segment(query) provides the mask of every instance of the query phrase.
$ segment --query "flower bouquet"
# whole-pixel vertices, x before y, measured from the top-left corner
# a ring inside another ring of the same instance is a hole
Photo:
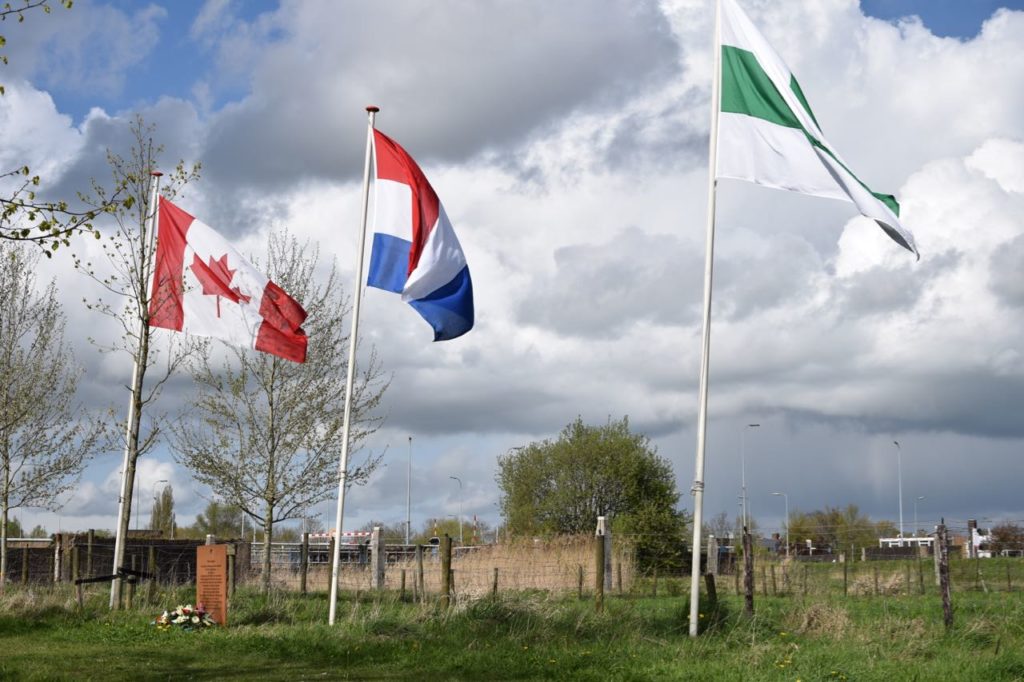
[[[177,629],[190,631],[203,629],[216,625],[203,604],[199,604],[194,607],[189,604],[184,606],[180,605],[170,611],[165,610],[152,624],[162,630]]]

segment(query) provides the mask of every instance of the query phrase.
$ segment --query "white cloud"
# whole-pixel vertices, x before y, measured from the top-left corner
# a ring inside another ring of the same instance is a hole
[[[415,435],[436,471],[414,474],[425,494],[416,514],[452,513],[451,471],[464,469],[467,505],[483,515],[495,493],[493,457],[528,440],[552,436],[578,414],[593,422],[628,413],[635,426],[657,437],[686,490],[692,465],[704,235],[710,51],[708,3],[679,0],[659,5],[613,4],[601,15],[573,3],[535,15],[533,5],[410,4],[403,12],[347,4],[295,3],[245,24],[233,19],[231,3],[210,2],[193,24],[193,37],[222,56],[201,83],[202,103],[163,98],[143,109],[169,143],[167,158],[202,159],[209,172],[187,197],[190,210],[258,254],[268,231],[287,228],[320,244],[324,258],[335,257],[347,287],[353,281],[365,121],[361,105],[382,104],[381,124],[419,160],[443,201],[469,258],[477,297],[477,328],[456,342],[430,345],[427,325],[396,297],[371,289],[363,300],[362,353],[373,343],[394,379],[383,408],[389,418],[374,448]],[[987,467],[1007,466],[1023,434],[1015,408],[1024,397],[1021,266],[1024,262],[1024,60],[1020,60],[1024,12],[1000,11],[969,42],[934,37],[916,21],[894,25],[863,17],[855,0],[783,5],[750,0],[743,4],[791,66],[830,139],[871,187],[895,192],[924,255],[919,264],[847,205],[735,183],[720,183],[711,379],[713,464],[709,503],[732,510],[725,462],[734,452],[732,425],[757,415],[778,465],[751,470],[779,487],[795,480],[829,493],[813,505],[858,500],[872,513],[889,514],[885,434],[895,431],[924,442],[942,474],[920,474],[933,496],[981,506],[955,485],[966,474],[961,452],[976,451]],[[60,117],[43,92],[25,90],[12,115],[40,122],[39,163],[67,169],[61,186],[76,187],[103,170],[102,147],[124,143],[126,115],[95,112],[76,130]],[[348,519],[403,518],[401,457],[364,491],[356,492]],[[115,366],[92,361],[96,396],[125,383]],[[208,113],[225,82],[250,84],[238,101]],[[184,382],[166,400],[173,405],[188,398]],[[990,501],[1003,510],[1019,504],[1006,498]]]

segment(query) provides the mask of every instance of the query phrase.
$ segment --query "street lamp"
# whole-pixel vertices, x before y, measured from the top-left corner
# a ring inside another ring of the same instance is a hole
[[[742,509],[743,526],[747,528],[748,522],[748,504],[747,491],[745,477],[745,436],[747,429],[760,427],[760,423],[752,423],[746,425],[741,432],[741,476],[742,498]]]
[[[771,495],[784,497],[786,521],[786,550],[785,554],[787,559],[789,558],[789,526],[790,528],[788,505],[788,495],[780,492],[775,492]]]
[[[899,546],[902,547],[904,534],[903,531],[903,518],[902,495],[902,477],[901,454],[901,448],[899,442],[895,440],[893,442],[896,447],[897,452],[898,472],[898,488],[899,510]]]
[[[156,506],[157,500],[155,489],[158,484],[163,483],[168,483],[167,479],[161,479],[154,482],[151,488],[152,495],[154,500],[153,506],[154,508],[152,513],[151,511],[151,516],[152,516]],[[137,531],[139,527],[139,523],[137,518]],[[156,530],[155,526],[152,530]],[[157,520],[154,517],[153,521]]]
[[[926,499],[926,496],[917,496],[914,502],[914,517],[915,537],[919,536],[918,513],[917,511],[918,507],[917,505],[920,500]]]
[[[463,499],[462,488],[463,490],[462,482],[460,478],[455,476],[450,476],[449,478],[457,481],[459,485],[460,495],[459,529],[460,529],[459,539],[460,545],[463,544]]]

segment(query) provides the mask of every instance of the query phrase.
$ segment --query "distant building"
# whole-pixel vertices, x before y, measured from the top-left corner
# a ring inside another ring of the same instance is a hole
[[[919,537],[911,537],[879,538],[879,548],[908,547],[933,547],[934,543],[934,537],[928,536],[923,536]]]

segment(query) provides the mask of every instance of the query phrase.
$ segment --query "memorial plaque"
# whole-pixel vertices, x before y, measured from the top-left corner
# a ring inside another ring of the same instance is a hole
[[[197,592],[196,603],[204,605],[211,618],[219,625],[226,626],[228,621],[227,586],[227,545],[207,545],[197,547],[197,557],[196,580]]]

